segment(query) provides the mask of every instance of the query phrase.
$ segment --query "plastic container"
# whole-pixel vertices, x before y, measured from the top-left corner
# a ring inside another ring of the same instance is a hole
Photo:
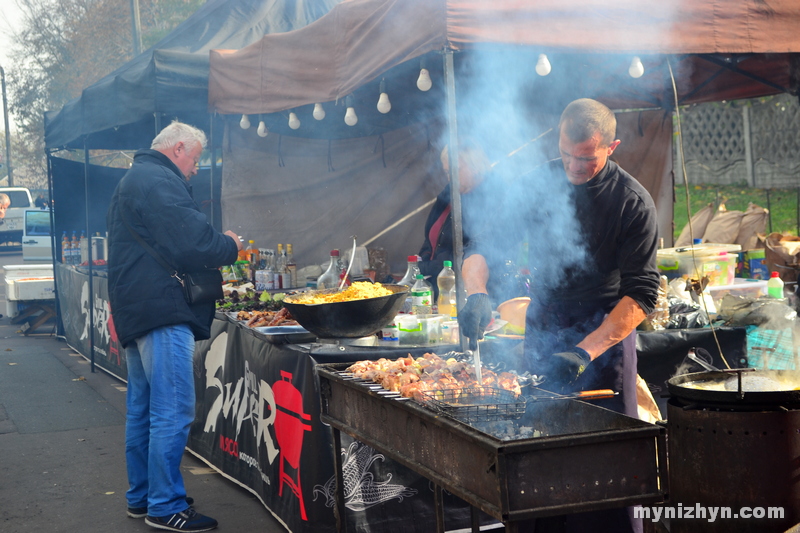
[[[737,258],[736,252],[741,250],[741,245],[705,243],[686,247],[657,250],[657,266],[660,273],[669,279],[684,278],[709,277],[709,285],[719,286],[732,284],[735,277]]]
[[[399,314],[396,318],[398,329],[399,344],[404,345],[427,345],[438,344],[442,342],[442,338],[441,325],[445,315],[407,315]]]
[[[779,299],[783,299],[784,297],[783,288],[784,290],[784,283],[780,276],[778,272],[773,271],[767,284],[767,291],[769,297]]]
[[[441,342],[448,344],[460,344],[459,327],[457,320],[447,320],[446,317],[441,323]]]
[[[737,296],[756,298],[767,296],[767,280],[755,280],[735,278],[733,284],[720,286],[708,286],[706,290],[710,295],[713,301],[718,307],[719,302],[723,299],[725,295],[730,294]]]

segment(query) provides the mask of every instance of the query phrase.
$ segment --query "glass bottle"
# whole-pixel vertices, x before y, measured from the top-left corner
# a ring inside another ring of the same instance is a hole
[[[277,251],[275,255],[274,282],[274,288],[277,289],[284,288],[282,284],[282,276],[283,270],[285,265],[282,263],[283,253],[283,245],[278,243]]]
[[[280,262],[281,270],[280,272],[281,276],[281,288],[287,289],[292,287],[291,274],[288,268],[288,258],[287,249],[282,249],[281,252]]]
[[[292,244],[286,244],[286,252],[287,256],[286,265],[288,271],[290,275],[290,287],[297,287],[297,266],[294,260],[293,255],[293,251]]]
[[[317,289],[324,289],[337,288],[339,281],[339,250],[335,249],[330,252],[330,262],[326,271],[317,279]]]
[[[415,283],[411,289],[412,303],[411,313],[417,315],[428,315],[432,313],[432,288],[424,279],[423,274],[417,274]]]

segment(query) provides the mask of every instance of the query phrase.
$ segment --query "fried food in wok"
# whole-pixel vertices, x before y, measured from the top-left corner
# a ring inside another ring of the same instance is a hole
[[[393,294],[391,290],[384,287],[380,283],[362,282],[355,282],[346,289],[340,292],[322,293],[316,292],[312,292],[305,294],[300,294],[291,297],[291,302],[298,304],[317,304],[339,302],[381,297]]]

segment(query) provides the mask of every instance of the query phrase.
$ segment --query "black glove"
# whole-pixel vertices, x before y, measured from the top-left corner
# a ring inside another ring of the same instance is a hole
[[[547,377],[548,381],[558,385],[565,386],[574,382],[581,374],[591,362],[591,357],[586,351],[576,346],[569,351],[556,353],[551,356],[550,365],[550,372]]]
[[[458,313],[458,321],[460,330],[463,335],[469,339],[469,349],[473,350],[477,349],[477,344],[478,340],[483,338],[483,333],[490,322],[492,317],[492,310],[488,295],[484,293],[477,293],[469,296],[464,306]]]

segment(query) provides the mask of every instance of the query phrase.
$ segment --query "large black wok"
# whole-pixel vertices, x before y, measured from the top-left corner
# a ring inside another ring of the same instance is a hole
[[[303,304],[293,302],[302,295],[286,297],[283,302],[285,306],[296,320],[306,329],[321,338],[357,338],[373,334],[389,323],[402,307],[407,295],[408,290],[407,286],[385,284],[386,289],[393,290],[393,294],[374,298],[339,302],[315,304]],[[312,294],[327,294],[336,292],[336,288],[312,292]]]
[[[669,396],[684,405],[690,404],[713,407],[755,407],[782,406],[788,408],[800,408],[800,371],[755,370],[743,369],[740,382],[739,371],[713,371],[688,374],[673,377],[667,381]]]

